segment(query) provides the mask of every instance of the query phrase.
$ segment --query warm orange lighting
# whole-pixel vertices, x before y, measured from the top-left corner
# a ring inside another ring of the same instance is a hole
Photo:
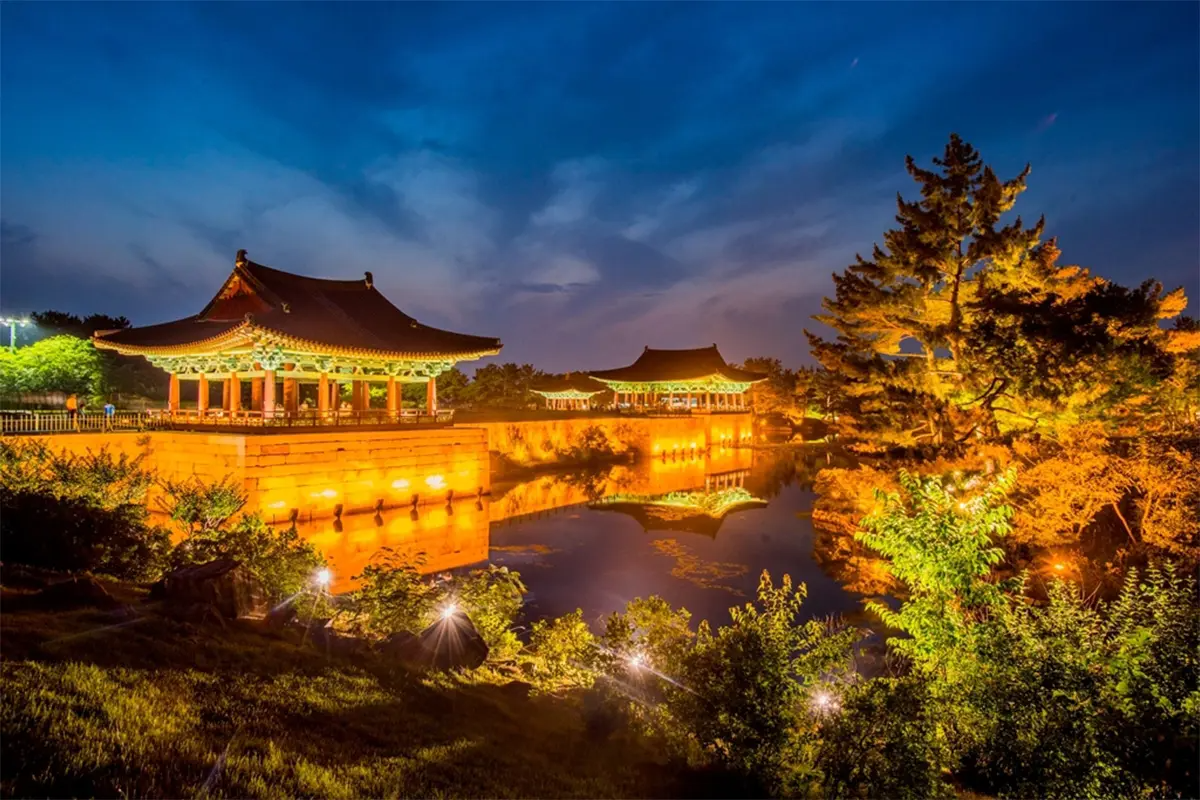
[[[314,493],[310,496],[315,497],[333,498],[337,496],[337,492],[332,489],[326,489],[322,491]]]
[[[1066,566],[1063,562],[1058,562],[1054,564],[1054,569],[1057,571],[1061,571],[1065,570]]]
[[[439,489],[445,487],[445,479],[443,475],[438,474],[436,475],[431,475],[425,479],[425,484],[432,489]]]
[[[275,509],[280,509],[286,507],[286,502],[282,500],[278,500],[268,505],[268,508]]]
[[[401,490],[409,488],[410,482],[406,479],[401,478],[393,481],[391,485],[393,489]]]
[[[653,447],[653,452],[656,453],[660,451],[660,449],[659,445],[655,444]]]
[[[695,442],[691,442],[691,449],[696,449],[696,444]]]

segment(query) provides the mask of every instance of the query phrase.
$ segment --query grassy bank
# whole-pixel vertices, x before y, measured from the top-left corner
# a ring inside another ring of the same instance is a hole
[[[20,609],[21,597],[5,592],[3,629],[0,635],[5,700],[0,715],[0,789],[4,796],[221,796],[242,797],[549,796],[602,797],[692,794],[655,763],[644,745],[629,738],[589,736],[582,695],[529,697],[524,686],[485,676],[471,681],[445,676],[430,681],[371,656],[332,656],[281,638],[252,623],[200,627],[149,614],[124,617],[92,610],[57,613]]]

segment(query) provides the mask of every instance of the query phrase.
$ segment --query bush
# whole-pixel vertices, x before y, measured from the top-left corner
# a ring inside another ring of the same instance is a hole
[[[61,498],[49,493],[11,490],[0,486],[0,550],[6,563],[19,563],[41,568],[70,572],[86,571],[132,581],[154,581],[162,574],[170,548],[170,534],[164,529],[148,524],[148,515],[144,506],[128,504],[107,508],[76,498]]]
[[[507,568],[490,565],[486,569],[473,570],[467,576],[454,579],[447,588],[445,602],[452,602],[469,616],[478,631],[489,647],[489,660],[496,661],[512,658],[520,648],[520,643],[512,629],[521,608],[526,589],[518,573]]]
[[[94,453],[74,454],[53,451],[41,439],[0,439],[0,485],[16,492],[36,492],[60,498],[78,500],[90,506],[111,509],[125,505],[144,504],[148,490],[154,480],[153,470],[143,467],[144,455],[129,457],[126,453],[114,456],[105,447]]]
[[[803,790],[814,781],[814,719],[808,709],[810,696],[849,667],[851,646],[858,637],[857,631],[834,628],[819,620],[797,621],[806,589],[794,588],[788,575],[777,588],[765,571],[761,578],[756,602],[730,610],[732,622],[714,631],[704,622],[692,635],[686,611],[674,611],[659,598],[631,603],[628,613],[610,618],[602,641],[606,673],[634,699],[628,710],[636,718],[655,727],[683,755],[737,776],[744,792],[777,794]]]
[[[878,678],[850,685],[840,695],[836,708],[820,726],[821,741],[817,764],[822,774],[822,792],[825,797],[908,798],[953,797],[954,793],[944,779],[943,770],[949,766],[949,753],[941,736],[934,704],[924,680],[909,678]]]
[[[205,484],[197,479],[183,482],[165,482],[161,484],[165,493],[161,507],[179,527],[183,537],[171,553],[171,564],[175,567],[202,563],[223,558],[237,560],[259,578],[272,603],[294,596],[311,584],[314,574],[325,563],[322,555],[309,543],[301,539],[295,527],[279,528],[268,525],[256,514],[236,515],[246,504],[246,495],[228,479],[214,484]]]
[[[597,641],[584,620],[580,608],[571,613],[551,620],[539,620],[533,625],[527,650],[527,662],[531,667],[534,684],[544,690],[572,687],[589,688],[594,684],[597,650]]]

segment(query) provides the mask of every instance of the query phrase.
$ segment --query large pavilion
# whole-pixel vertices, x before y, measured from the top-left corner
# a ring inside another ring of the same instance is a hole
[[[237,253],[234,270],[213,299],[197,315],[162,324],[95,333],[95,346],[145,358],[169,373],[168,411],[181,415],[180,382],[196,383],[196,416],[271,420],[301,417],[319,420],[350,414],[359,418],[395,419],[400,415],[402,383],[426,383],[426,414],[437,415],[436,377],[459,362],[498,354],[502,345],[498,339],[450,332],[423,325],[394,306],[374,286],[370,271],[360,280],[328,280],[296,275],[251,262],[243,249]],[[386,410],[370,411],[370,384],[386,384]],[[221,409],[210,408],[210,383],[219,381],[223,385]],[[302,407],[300,386],[316,385],[314,407]],[[349,410],[340,401],[339,382],[352,386]],[[249,404],[244,403],[242,381],[250,383]]]
[[[706,348],[671,350],[646,348],[634,363],[626,367],[589,373],[590,377],[605,384],[616,393],[618,406],[625,405],[637,409],[654,410],[659,408],[712,411],[743,411],[748,408],[747,393],[753,384],[766,379],[765,375],[731,366],[723,359],[715,344]]]
[[[568,373],[564,376],[545,378],[532,384],[531,391],[545,398],[547,409],[558,410],[590,410],[594,396],[609,392],[608,387],[583,373]]]

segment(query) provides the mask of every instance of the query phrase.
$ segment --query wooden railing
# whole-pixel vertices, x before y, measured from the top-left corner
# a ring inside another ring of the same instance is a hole
[[[162,410],[101,412],[80,412],[73,415],[66,411],[0,411],[0,434],[47,434],[81,432],[208,429],[212,428],[262,430],[285,428],[313,428],[408,425],[444,425],[453,423],[453,410],[440,410],[434,415],[409,409],[394,413],[380,409],[361,411],[320,411],[279,412],[266,416],[261,412],[228,412],[220,410],[211,410],[204,413],[187,409],[173,412]]]

